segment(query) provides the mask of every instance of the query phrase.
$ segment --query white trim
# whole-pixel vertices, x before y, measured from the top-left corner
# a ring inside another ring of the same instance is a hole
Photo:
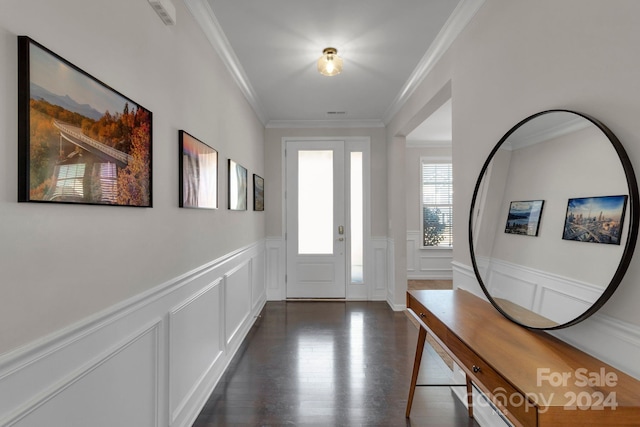
[[[267,121],[264,111],[261,107],[259,99],[248,78],[240,62],[230,44],[211,8],[209,4],[206,0],[183,0],[191,14],[203,31],[205,35],[220,57],[222,61],[234,79],[239,88],[253,109],[260,121],[265,125]]]
[[[0,372],[0,426],[28,417],[53,416],[51,422],[55,424],[59,422],[75,400],[76,387],[70,387],[84,378],[82,385],[98,391],[107,384],[105,363],[119,353],[117,364],[139,363],[143,362],[154,371],[146,371],[140,388],[150,392],[140,397],[146,403],[142,414],[124,414],[124,418],[142,416],[146,425],[177,427],[191,425],[199,413],[266,302],[264,287],[264,271],[253,271],[254,267],[263,270],[264,262],[252,262],[264,256],[264,241],[259,241],[218,258],[176,278],[100,312],[86,319],[2,356]],[[201,359],[197,368],[190,372],[171,365],[177,343],[186,343],[195,348],[199,345],[187,335],[182,335],[179,341],[174,340],[175,334],[205,324],[217,332],[220,351]],[[246,268],[248,279],[247,290],[233,304],[249,312],[235,329],[233,340],[227,346],[224,326],[226,313],[237,312],[238,308],[225,304],[224,279],[240,268]],[[201,296],[213,289],[219,289],[219,306],[210,308],[219,313],[213,316],[200,308],[187,314],[181,321],[181,330],[172,329],[172,318]],[[71,408],[87,419],[97,416],[93,410],[99,394],[89,396],[92,405]],[[144,346],[128,351],[123,350],[152,331],[153,339],[144,339]],[[172,383],[172,378],[185,379],[185,388],[175,393],[178,382]],[[100,403],[108,407],[116,403],[106,400]],[[216,317],[216,324],[205,321]]]
[[[280,256],[284,258],[282,266],[283,270],[281,278],[286,278],[287,274],[286,253],[287,237],[286,239],[287,221],[287,145],[291,142],[333,142],[337,141],[344,142],[345,164],[345,171],[349,170],[347,165],[351,152],[363,152],[363,172],[364,198],[363,202],[364,228],[363,232],[364,244],[363,250],[364,272],[364,287],[359,284],[351,284],[350,279],[345,273],[346,281],[345,298],[352,300],[368,300],[376,299],[374,285],[376,281],[371,268],[373,252],[372,248],[371,225],[371,138],[367,136],[361,136],[337,137],[332,136],[328,137],[285,137],[281,138],[282,192],[282,227],[286,238],[281,240],[282,246]],[[282,291],[278,293],[275,289],[270,294],[269,299],[286,299],[286,282],[284,282]],[[347,188],[345,190],[345,215],[348,211]],[[267,271],[272,272],[276,267],[273,259]],[[277,238],[268,237],[269,241],[276,245]],[[350,271],[348,264],[349,260],[345,259],[346,272]],[[345,184],[349,183],[348,178],[345,174]],[[266,289],[269,293],[270,286]]]
[[[596,313],[579,324],[563,329],[555,331],[549,331],[550,334],[634,377],[640,380],[640,367],[637,362],[637,356],[640,352],[640,329],[637,325],[631,324],[602,313]],[[482,298],[486,299],[476,280],[472,267],[459,262],[455,261],[452,263],[454,271],[454,288],[464,289],[473,293]]]
[[[450,247],[421,247],[421,230],[407,230],[407,279],[412,280],[452,280],[453,274],[451,263],[453,259],[453,249]]]
[[[262,246],[264,242],[259,242],[244,247],[231,252],[151,289],[104,310],[96,313],[77,323],[69,326],[4,354],[0,358],[0,381],[7,375],[24,368],[44,357],[76,342],[88,335],[154,302],[168,294],[176,291],[198,278],[216,268]]]
[[[278,301],[286,299],[285,286],[286,265],[285,242],[284,237],[266,237],[266,248],[265,283],[268,301]]]
[[[371,277],[371,292],[369,300],[383,301],[387,299],[388,279],[388,239],[385,237],[371,237],[370,256],[371,261],[369,267],[371,273],[369,277]]]
[[[426,156],[420,156],[419,169],[419,184],[418,188],[419,192],[418,196],[419,198],[419,220],[420,227],[419,234],[422,235],[424,223],[424,196],[423,191],[424,187],[423,176],[425,164],[450,164],[453,171],[453,165],[452,156],[436,156],[428,155]],[[422,238],[419,236],[419,245],[418,249],[430,249],[437,248],[453,250],[453,246],[443,246],[441,247],[425,246]],[[453,201],[452,197],[451,209],[452,215],[454,210]],[[452,187],[451,190],[453,193],[453,175],[451,183]],[[451,231],[451,239],[453,239],[453,228]]]
[[[457,37],[471,20],[479,8],[483,5],[485,0],[462,0],[453,12],[413,72],[383,116],[382,120],[291,120],[268,120],[265,111],[261,106],[257,95],[211,8],[206,0],[183,0],[186,6],[225,65],[262,124],[269,128],[358,128],[385,127],[410,97]]]
[[[432,70],[453,42],[464,29],[484,3],[485,0],[462,0],[447,21],[413,72],[410,77],[383,116],[383,123],[388,124],[412,95],[425,78]]]
[[[17,410],[0,420],[0,425],[8,427],[14,425],[75,384],[96,370],[110,360],[151,332],[154,332],[155,344],[156,384],[157,383],[159,351],[158,340],[158,332],[161,321],[157,320],[156,321],[114,347],[110,349],[96,359],[89,362],[84,365],[65,377],[49,388],[39,393],[27,403],[18,408]],[[157,384],[154,389],[156,408],[154,419],[155,419],[155,425],[158,426],[157,407],[159,400]]]
[[[170,310],[168,314],[169,344],[169,366],[171,369],[171,361],[175,359],[176,346],[171,344],[171,340],[174,335],[175,316],[181,311],[187,308],[192,304],[196,302],[203,296],[213,289],[219,286],[222,288],[223,278],[218,278],[210,284],[189,297]],[[174,423],[179,415],[193,398],[198,389],[215,367],[223,353],[224,346],[220,338],[218,344],[221,350],[212,359],[207,369],[204,371],[178,404],[174,405],[171,398],[171,393],[169,393],[169,407],[171,411],[171,422]],[[169,388],[173,389],[171,374],[169,377]]]
[[[266,125],[266,128],[277,129],[297,129],[330,128],[334,129],[339,128],[384,128],[385,124],[380,120],[374,119],[368,120],[269,120]]]

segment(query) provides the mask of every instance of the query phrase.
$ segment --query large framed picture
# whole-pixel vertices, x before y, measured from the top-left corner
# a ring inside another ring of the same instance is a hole
[[[564,240],[620,245],[620,240],[623,227],[628,195],[619,195],[617,196],[610,196],[579,198],[573,198],[568,200],[563,236]]]
[[[18,202],[43,202],[148,207],[152,207],[152,113],[148,110],[26,36],[18,36]]]
[[[247,169],[230,159],[228,161],[228,209],[233,210],[247,210]]]
[[[254,211],[264,211],[264,179],[254,173],[253,177],[254,199],[253,197],[254,205]]]
[[[179,135],[180,171],[179,206],[186,208],[218,209],[218,196],[217,192],[218,182],[218,152],[214,149],[183,130],[179,130]]]
[[[506,225],[505,229],[505,233],[512,234],[516,234],[530,236],[538,236],[540,220],[544,204],[544,200],[535,200],[531,201],[511,201]]]

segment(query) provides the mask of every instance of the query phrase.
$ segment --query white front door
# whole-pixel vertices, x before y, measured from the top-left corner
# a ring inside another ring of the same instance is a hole
[[[347,246],[345,190],[345,141],[288,141],[286,145],[286,207],[287,275],[286,294],[287,298],[346,298],[346,260]]]

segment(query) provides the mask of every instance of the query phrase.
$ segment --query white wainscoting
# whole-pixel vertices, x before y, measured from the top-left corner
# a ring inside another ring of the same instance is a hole
[[[387,300],[387,291],[389,277],[388,264],[389,266],[388,241],[387,237],[372,237],[366,245],[365,250],[365,284],[348,284],[346,292],[347,300]],[[286,300],[286,243],[283,237],[266,237],[265,275],[267,299],[271,301]]]
[[[451,264],[453,259],[452,249],[448,248],[433,248],[423,249],[421,246],[421,231],[407,231],[407,278],[417,280],[451,280],[453,276],[452,268]]]
[[[387,291],[389,282],[389,273],[390,267],[393,263],[393,259],[389,262],[388,245],[388,239],[385,237],[371,237],[371,264],[369,271],[371,271],[371,281],[372,285],[371,290],[371,300],[383,301],[387,299]]]
[[[640,352],[640,328],[607,315],[597,313],[578,324],[564,329],[549,332],[553,335],[621,370],[640,380],[640,367],[637,362],[637,356]],[[472,267],[453,261],[454,287],[466,290],[486,299],[475,277]]]
[[[259,242],[224,256],[83,321],[32,344],[3,356],[0,360],[0,426],[34,427],[38,426],[93,427],[133,426],[137,427],[190,426],[196,418],[266,301],[265,274],[265,242]]]
[[[511,301],[527,309],[559,323],[567,322],[566,313],[584,313],[600,296],[603,290],[602,288],[583,282],[527,267],[495,259],[490,260],[477,257],[478,268],[482,273],[485,284],[492,296]]]

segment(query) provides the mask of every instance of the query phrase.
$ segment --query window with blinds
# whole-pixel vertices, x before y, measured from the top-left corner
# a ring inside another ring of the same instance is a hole
[[[452,163],[431,163],[427,160],[422,162],[422,224],[422,242],[424,247],[452,247],[453,241],[452,237],[453,207],[453,190],[452,167]]]

